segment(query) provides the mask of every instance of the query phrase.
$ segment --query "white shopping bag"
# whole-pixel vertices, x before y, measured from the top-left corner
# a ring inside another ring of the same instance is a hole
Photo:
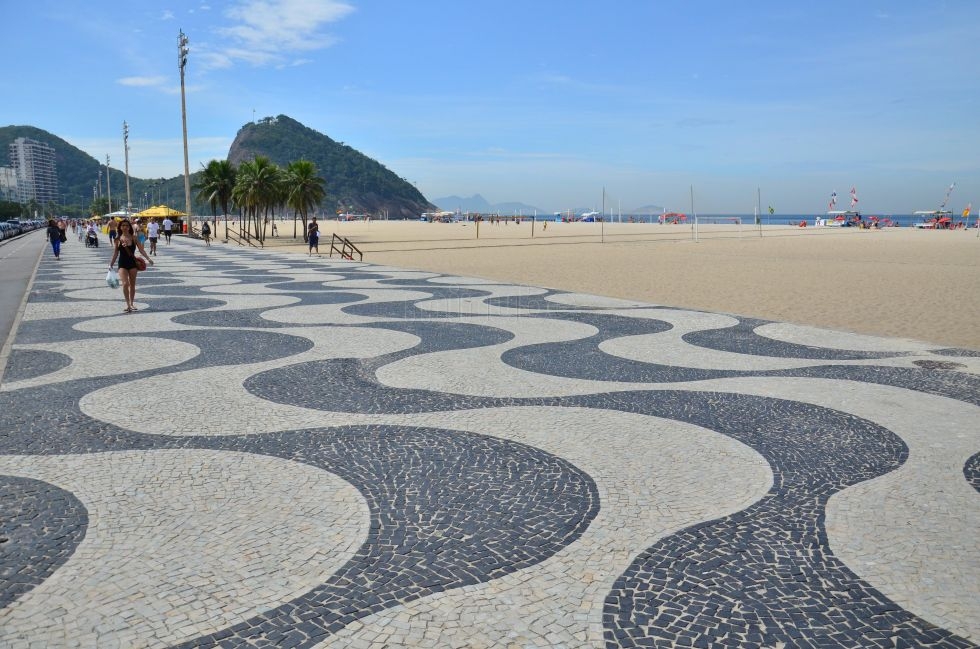
[[[117,273],[110,269],[107,273],[105,280],[107,285],[111,288],[118,288],[120,283]]]

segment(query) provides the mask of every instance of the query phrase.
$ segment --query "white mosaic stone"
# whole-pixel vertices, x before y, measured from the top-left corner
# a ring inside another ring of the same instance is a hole
[[[652,305],[647,302],[640,302],[632,300],[600,296],[578,293],[558,293],[560,294],[550,295],[545,298],[547,301],[566,306],[587,307],[609,309],[616,309],[634,307],[647,307]]]
[[[943,347],[938,345],[903,339],[874,336],[843,332],[808,326],[786,323],[768,323],[755,328],[755,334],[775,340],[790,343],[830,349],[875,352],[925,352]]]
[[[172,340],[142,336],[120,338],[85,339],[73,342],[46,344],[16,345],[13,349],[52,351],[71,357],[71,364],[66,367],[34,378],[8,382],[0,386],[0,391],[17,390],[77,379],[116,375],[120,373],[157,369],[179,364],[198,355],[201,351],[197,346]]]
[[[239,453],[188,450],[102,453],[79,456],[0,456],[1,472],[46,481],[73,492],[87,508],[90,522],[84,539],[71,557],[53,575],[0,612],[0,647],[21,640],[47,647],[125,645],[121,638],[138,638],[138,646],[161,647],[215,631],[288,600],[321,583],[356,552],[368,532],[368,507],[358,491],[332,474],[308,466],[271,457]]]
[[[417,646],[406,640],[397,641],[385,629],[399,628],[434,646],[505,647],[516,638],[523,638],[521,646],[602,646],[602,604],[613,583],[635,556],[657,540],[691,524],[741,510],[765,494],[773,482],[768,464],[756,452],[722,435],[685,423],[624,413],[573,408],[546,408],[526,407],[413,415],[396,418],[413,425],[444,427],[487,434],[528,444],[568,459],[595,479],[602,503],[599,514],[580,539],[545,562],[487,583],[441,593],[368,617],[317,646],[321,649],[346,646],[357,641],[378,645],[380,636],[391,646]],[[466,630],[452,641],[453,629]]]
[[[393,387],[411,387],[456,394],[503,397],[563,396],[586,393],[646,388],[651,384],[581,380],[530,372],[504,364],[499,358],[506,350],[536,343],[585,338],[597,332],[593,326],[568,321],[533,318],[510,318],[498,317],[485,320],[467,320],[507,330],[515,334],[515,338],[503,344],[467,349],[446,351],[415,355],[386,365],[377,370],[376,376],[380,383]]]
[[[313,348],[298,355],[261,363],[203,368],[181,372],[175,375],[163,374],[133,381],[126,387],[138,394],[166,394],[171,403],[179,403],[181,407],[168,409],[166,417],[134,420],[118,408],[118,388],[112,387],[87,393],[79,402],[82,412],[96,419],[142,433],[179,436],[190,435],[237,435],[243,432],[258,433],[345,424],[354,422],[369,423],[390,420],[390,417],[366,416],[359,417],[344,413],[331,413],[267,401],[246,391],[242,385],[245,380],[257,373],[298,363],[335,358],[364,358],[409,348],[418,343],[418,337],[403,332],[349,328],[312,328],[286,329],[279,332],[303,336],[315,342]],[[236,404],[232,411],[214,404]]]
[[[773,379],[753,378],[723,379],[684,385],[685,389],[730,391],[799,401],[847,412],[880,424],[898,435],[909,447],[909,459],[895,471],[851,487],[833,496],[828,504],[826,526],[832,550],[849,568],[904,608],[944,628],[980,643],[980,537],[975,533],[980,527],[980,498],[962,476],[965,460],[980,449],[980,408],[962,402],[888,386],[817,379],[779,377]]]

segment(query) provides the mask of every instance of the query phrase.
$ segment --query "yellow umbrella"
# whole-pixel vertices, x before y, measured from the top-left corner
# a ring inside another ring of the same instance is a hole
[[[173,216],[186,216],[186,214],[184,213],[164,205],[157,206],[154,206],[135,214],[134,216],[150,218]]]

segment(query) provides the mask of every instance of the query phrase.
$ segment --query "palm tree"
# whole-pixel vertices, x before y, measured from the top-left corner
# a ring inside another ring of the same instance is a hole
[[[227,237],[227,224],[228,206],[231,199],[232,191],[235,185],[236,169],[229,161],[212,159],[204,168],[199,182],[194,187],[199,190],[196,200],[209,203],[212,209],[214,232],[217,233],[216,211],[219,204],[225,216]]]
[[[325,181],[317,175],[316,165],[310,161],[301,159],[290,163],[287,167],[287,204],[302,216],[303,228],[303,239],[307,242],[307,216],[310,211],[320,204],[326,194],[325,187]]]
[[[261,243],[264,239],[264,228],[261,228],[260,215],[266,213],[270,206],[275,205],[277,187],[278,167],[267,158],[262,156],[258,156],[252,161],[243,161],[239,167],[234,188],[232,192],[232,198],[239,207],[245,210],[246,218],[251,220],[255,235]]]

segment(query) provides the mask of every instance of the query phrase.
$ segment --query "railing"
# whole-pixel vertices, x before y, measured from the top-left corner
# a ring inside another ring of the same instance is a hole
[[[357,253],[359,261],[363,259],[363,253],[352,243],[346,238],[333,233],[331,243],[329,255],[331,258],[335,251],[343,258],[349,260],[353,259],[352,254]],[[340,247],[337,246],[339,241]]]
[[[225,233],[226,237],[224,241],[227,243],[234,243],[241,246],[246,245],[258,248],[264,248],[264,244],[261,240],[257,239],[248,232],[247,228],[242,227],[238,227],[238,232],[231,228],[226,228]]]

